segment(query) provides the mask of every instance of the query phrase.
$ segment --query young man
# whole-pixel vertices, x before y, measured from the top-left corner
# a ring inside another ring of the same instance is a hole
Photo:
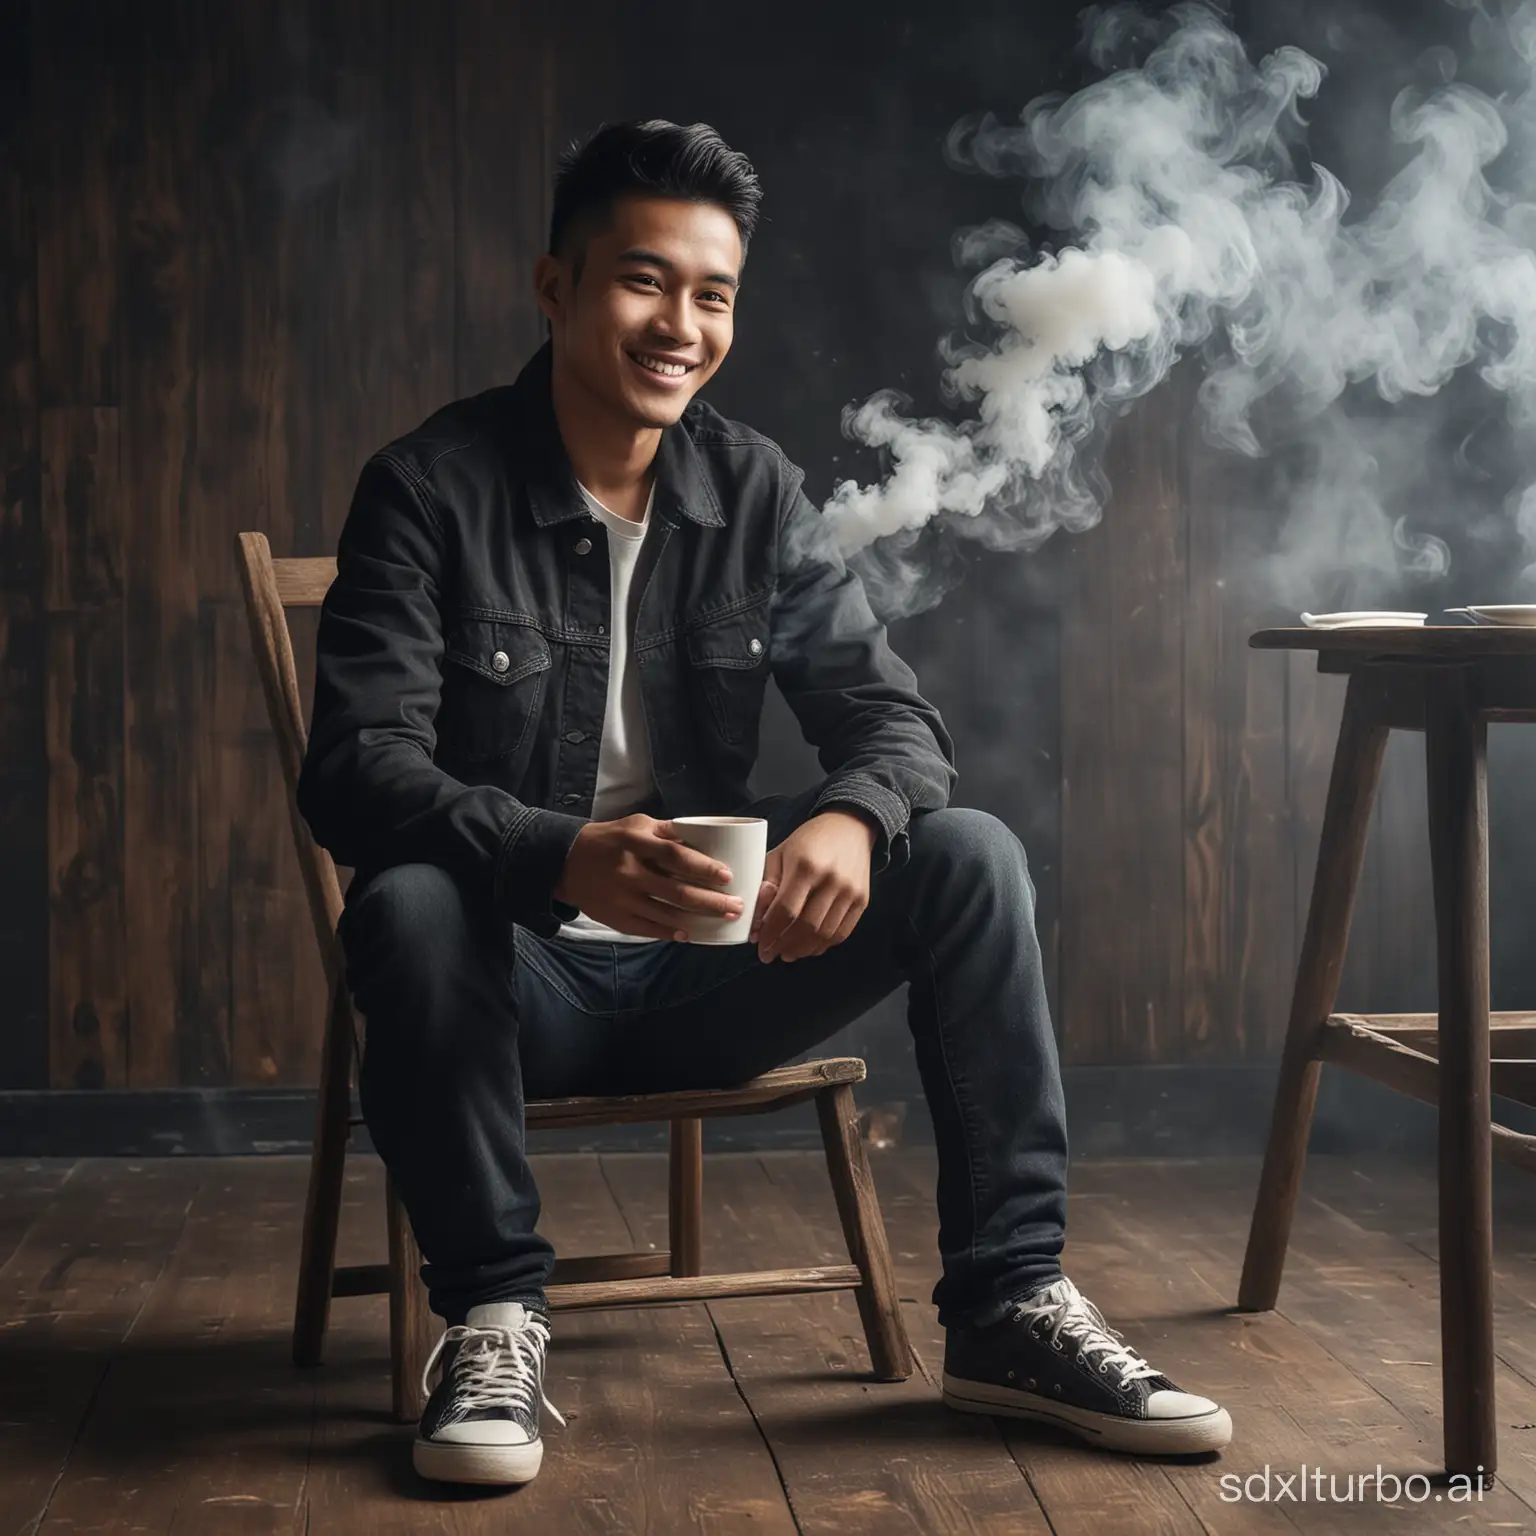
[[[526,1098],[733,1084],[788,1061],[910,982],[909,1022],[937,1140],[941,1323],[948,1329],[943,1398],[956,1409],[1048,1419],[1107,1447],[1150,1453],[1211,1450],[1231,1437],[1227,1412],[1176,1387],[1127,1347],[1061,1273],[1067,1155],[1062,1094],[1023,848],[995,817],[947,805],[955,780],[951,739],[844,564],[812,554],[818,517],[781,449],[696,399],[730,351],[743,263],[761,195],[751,166],[706,126],[648,122],[607,126],[561,163],[548,246],[533,275],[551,336],[512,384],[447,406],[366,464],[338,546],[338,575],[321,613],[314,715],[298,803],[317,839],[354,872],[340,928],[350,990],[367,1026],[360,1087],[365,1117],[421,1243],[432,1307],[449,1325],[426,1374],[431,1393],[414,1448],[418,1471],[444,1481],[522,1483],[539,1470],[551,1246],[534,1231],[540,1200],[523,1151]],[[676,911],[737,912],[724,867],[684,846],[668,816],[738,812],[768,817],[770,851],[748,946],[706,947],[677,943]],[[768,676],[773,675],[827,775],[803,794],[744,804]]]

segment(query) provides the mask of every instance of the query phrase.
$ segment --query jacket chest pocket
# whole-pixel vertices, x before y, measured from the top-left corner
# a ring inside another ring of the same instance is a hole
[[[552,661],[548,643],[539,631],[525,624],[476,619],[456,621],[447,632],[444,655],[442,700],[438,718],[439,738],[454,757],[468,764],[513,757],[531,742]]]
[[[686,632],[685,647],[696,696],[701,694],[723,739],[732,745],[755,739],[760,723],[769,668],[768,604],[766,599],[756,606],[696,626]]]

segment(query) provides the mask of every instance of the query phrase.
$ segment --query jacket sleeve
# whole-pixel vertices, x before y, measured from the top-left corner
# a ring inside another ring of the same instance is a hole
[[[318,628],[314,704],[308,742],[297,790],[297,807],[317,839],[341,865],[376,869],[411,862],[435,863],[455,875],[472,898],[548,937],[577,910],[552,896],[583,818],[526,805],[498,786],[466,786],[435,765],[435,720],[441,696],[443,553],[441,526],[424,485],[386,451],[364,466],[338,545],[338,573],[324,600]]]
[[[912,814],[946,807],[957,779],[953,743],[937,709],[919,694],[915,675],[889,646],[885,626],[874,616],[860,578],[831,546],[819,513],[804,495],[798,471],[789,484],[779,532],[779,575],[772,606],[771,657],[774,678],[827,775],[811,814],[836,807],[862,811],[878,828],[871,868],[877,871],[908,856],[907,828]]]

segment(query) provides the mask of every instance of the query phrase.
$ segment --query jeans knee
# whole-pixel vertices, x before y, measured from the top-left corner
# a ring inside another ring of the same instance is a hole
[[[465,958],[471,942],[470,925],[462,890],[447,869],[428,863],[407,863],[387,868],[372,878],[362,890],[349,898],[338,927],[347,960],[349,986],[366,1013],[368,1001],[392,998],[417,1000],[433,974]]]
[[[974,808],[948,807],[915,816],[908,827],[912,862],[1021,898],[1033,912],[1035,893],[1023,844],[1008,825],[991,813]]]

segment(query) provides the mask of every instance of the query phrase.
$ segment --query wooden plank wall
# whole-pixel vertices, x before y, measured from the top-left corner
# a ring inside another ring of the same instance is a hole
[[[1342,680],[1318,675],[1313,657],[1249,651],[1252,629],[1295,621],[1266,594],[1258,566],[1275,530],[1261,469],[1213,451],[1200,440],[1192,411],[1193,365],[1187,364],[1116,427],[1106,465],[1113,492],[1101,525],[1071,542],[1062,618],[1061,1034],[1064,1059],[1076,1063],[1167,1063],[1274,1059],[1283,1040],[1294,960],[1305,921],[1326,787],[1343,699]],[[1435,1008],[1433,907],[1430,894],[1422,737],[1393,736],[1373,824],[1340,998],[1341,1007],[1410,1012]]]
[[[211,7],[192,0],[35,0],[0,10],[0,962],[0,1088],[313,1083],[322,998],[229,547],[237,528],[262,528],[280,553],[329,554],[366,453],[451,398],[507,379],[542,336],[527,274],[544,238],[553,163],[563,142],[634,99],[701,116],[720,43],[696,6],[656,38],[634,21],[624,71],[612,0],[559,9],[523,0],[237,0]],[[1074,1062],[1197,1062],[1268,1058],[1277,1049],[1340,693],[1303,660],[1250,654],[1247,631],[1272,616],[1245,576],[1269,526],[1241,466],[1202,451],[1189,427],[1192,378],[1181,376],[1119,424],[1108,467],[1115,495],[1102,527],[1038,555],[1029,571],[977,570],[968,597],[992,606],[906,630],[942,678],[1060,652],[1059,684],[1032,701],[1029,771],[983,763],[969,794],[1028,834],[1066,1058]],[[1395,743],[1344,996],[1398,1007],[1427,1006],[1427,904],[1417,744]],[[789,56],[729,80],[771,146]],[[954,706],[973,745],[1010,713],[1008,698],[967,683]],[[689,66],[659,94],[647,73],[687,43]],[[312,675],[313,621],[294,620],[299,676]],[[854,177],[869,146],[838,144],[840,174]],[[1038,764],[1060,763],[1060,798],[1038,792]],[[894,1019],[877,1026],[916,1091]],[[1059,589],[1060,629],[1040,589],[1043,571]]]
[[[115,7],[90,0],[38,0],[4,8],[0,42],[0,484],[0,973],[6,986],[0,1088],[313,1083],[324,999],[232,562],[233,533],[259,527],[280,553],[330,554],[362,459],[452,397],[509,378],[540,337],[526,273],[543,244],[553,154],[610,97],[616,69],[600,7],[588,6],[579,57],[546,7],[498,0],[243,0],[214,7],[178,0]],[[300,677],[312,676],[313,617],[294,622]]]

